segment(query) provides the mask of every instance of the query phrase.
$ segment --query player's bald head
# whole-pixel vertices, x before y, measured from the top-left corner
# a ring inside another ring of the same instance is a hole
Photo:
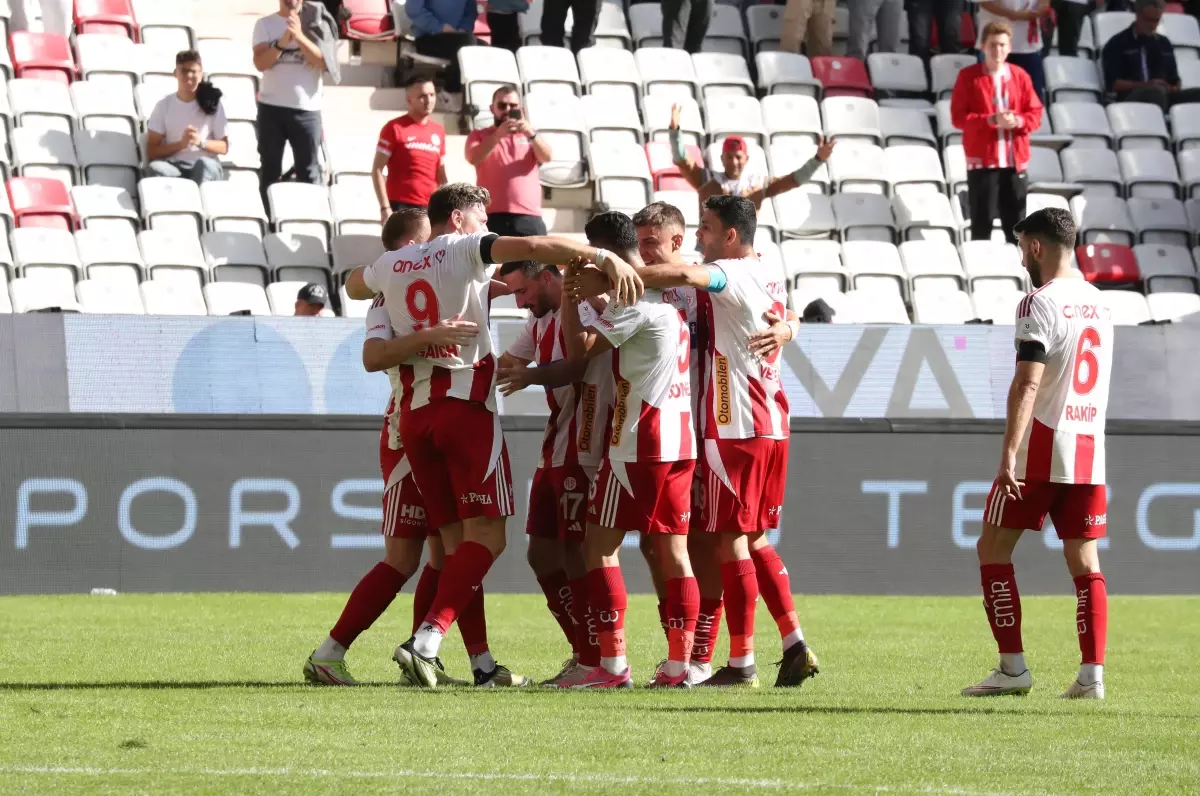
[[[610,250],[627,261],[638,254],[638,244],[636,228],[632,219],[626,214],[616,211],[606,211],[592,217],[587,223],[584,230],[590,245]]]
[[[430,234],[430,224],[428,215],[424,209],[418,208],[405,208],[394,212],[390,215],[382,230],[381,239],[386,250],[391,251],[401,248],[409,243],[423,243],[429,240]]]

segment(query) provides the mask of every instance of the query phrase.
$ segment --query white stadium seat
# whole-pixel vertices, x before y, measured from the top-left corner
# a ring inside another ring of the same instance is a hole
[[[378,231],[381,227],[381,215],[377,200],[373,192],[362,191],[357,185],[341,183],[330,186],[329,191],[331,212],[333,217],[335,234],[366,232],[368,227],[373,231]]]
[[[902,241],[941,241],[951,245],[956,244],[959,238],[958,230],[961,225],[955,216],[950,200],[944,193],[929,191],[904,191],[896,194],[892,199],[893,210]]]
[[[74,284],[34,276],[15,278],[9,285],[12,311],[18,313],[32,312],[54,308],[76,313],[81,309],[76,298]]]
[[[836,222],[830,197],[823,195],[794,190],[779,195],[773,198],[775,214],[780,228],[785,238],[829,238],[836,229]]]
[[[200,186],[200,191],[204,213],[210,221],[212,229],[216,231],[247,232],[263,237],[267,224],[267,218],[260,193],[254,190],[244,190],[226,181],[209,181]]]
[[[967,54],[937,54],[930,59],[931,88],[937,99],[948,99],[957,80],[958,73],[964,68],[976,63],[975,57]]]
[[[898,293],[882,292],[875,289],[856,289],[846,292],[845,297],[848,310],[856,323],[868,324],[873,323],[896,324],[909,324],[910,320],[902,298]]]
[[[67,86],[47,80],[20,78],[11,80],[7,83],[9,100],[14,120],[19,126],[58,130],[70,135],[75,121],[75,112],[71,97]]]
[[[135,105],[132,86],[95,81],[85,80],[72,83],[70,91],[80,127],[89,130],[109,130],[136,135],[139,130],[139,116]]]
[[[27,177],[45,177],[57,179],[70,187],[78,182],[79,164],[71,135],[60,130],[31,127],[19,127],[12,131],[10,136],[14,165],[18,174]]]
[[[849,274],[842,262],[842,252],[840,243],[830,240],[787,240],[780,247],[785,269],[793,289],[814,290],[830,290],[843,293],[849,284]],[[802,308],[796,306],[797,313]]]
[[[379,236],[352,235],[339,235],[334,238],[332,244],[332,253],[333,269],[335,273],[339,274],[357,267],[370,264],[384,254],[385,250]]]
[[[135,232],[140,228],[140,220],[133,197],[128,190],[109,186],[76,186],[71,189],[72,201],[83,226],[88,229],[109,226],[124,226]]]
[[[643,81],[644,94],[663,94],[676,100],[689,97],[696,99],[700,98],[699,89],[691,57],[684,50],[668,49],[657,47],[642,47],[634,53],[639,73]]]
[[[1193,226],[1189,220],[1184,203],[1177,199],[1155,199],[1137,197],[1127,200],[1127,206],[1139,243],[1162,243],[1189,246],[1193,235]]]
[[[1130,197],[1161,198],[1179,198],[1181,189],[1181,178],[1175,157],[1170,152],[1160,150],[1126,149],[1117,153],[1126,193]]]
[[[1181,151],[1195,147],[1200,147],[1200,103],[1188,103],[1172,106],[1169,112],[1169,117],[1173,143],[1176,149]],[[1200,87],[1199,79],[1196,87]]]
[[[890,186],[888,167],[884,151],[881,147],[855,142],[843,142],[836,147],[827,164],[829,169],[832,183],[837,191],[860,191],[887,194]]]
[[[1115,153],[1106,149],[1076,149],[1072,146],[1063,151],[1060,156],[1064,177],[1067,181],[1083,184],[1085,193],[1103,196],[1122,196],[1124,191],[1124,179]]]
[[[277,231],[316,236],[329,240],[333,225],[333,219],[330,207],[328,190],[325,186],[300,183],[277,183],[268,187],[267,192],[271,220]]]
[[[1050,116],[1055,132],[1073,137],[1072,149],[1095,148],[1112,149],[1114,136],[1109,116],[1102,105],[1091,102],[1055,102],[1050,109]]]
[[[1076,221],[1078,232],[1077,244],[1081,245],[1085,244],[1110,243],[1131,246],[1136,242],[1135,228],[1124,200],[1118,197],[1081,195],[1073,198],[1070,203],[1072,213]]]
[[[867,55],[867,65],[872,86],[879,92],[897,94],[902,96],[927,94],[930,89],[926,76],[925,66],[921,59],[915,55],[887,52],[877,52]]]
[[[219,281],[240,281],[264,286],[268,280],[269,267],[261,240],[252,234],[235,232],[216,231],[203,233],[201,241],[207,265],[214,278]]]
[[[883,150],[885,169],[888,182],[896,192],[903,192],[903,189],[924,189],[945,194],[945,177],[936,148],[920,145],[910,146],[889,146]]]
[[[823,126],[819,106],[815,99],[809,96],[794,94],[773,94],[762,98],[760,105],[763,122],[769,142],[798,139],[815,144],[823,134]]]
[[[633,53],[628,51],[597,47],[590,47],[581,50],[577,56],[581,78],[589,95],[608,97],[626,97],[636,104],[641,96],[642,80]]]
[[[152,279],[141,283],[139,287],[146,312],[152,315],[178,315],[201,316],[207,315],[208,311],[199,285],[173,280],[156,280]]]
[[[1039,210],[1050,207],[1058,208],[1070,212],[1070,205],[1068,199],[1063,195],[1038,192],[1030,192],[1026,198],[1026,216]]]
[[[835,219],[837,220],[839,235],[843,241],[882,241],[893,244],[896,239],[895,223],[890,202],[882,195],[859,193],[836,193],[832,198]]]
[[[145,313],[140,291],[137,283],[129,284],[119,280],[82,280],[76,284],[76,295],[82,312],[90,314],[127,314],[140,315]]]
[[[1023,292],[1027,282],[1027,273],[1021,264],[1021,254],[1015,245],[991,240],[973,240],[963,242],[960,246],[962,264],[972,292],[978,292],[982,283],[1002,282],[1005,288]]]
[[[751,5],[745,8],[746,21],[752,52],[756,55],[764,51],[777,51],[780,46],[782,30],[782,17],[784,9],[778,6],[770,5]]]
[[[1151,312],[1145,296],[1138,292],[1119,290],[1104,291],[1103,301],[1110,308],[1113,326],[1135,326],[1151,320]]]
[[[716,95],[707,97],[705,104],[709,133],[713,140],[718,140],[730,135],[740,135],[757,140],[761,144],[766,141],[766,132],[758,99],[752,96]]]
[[[129,133],[109,130],[83,130],[76,133],[75,144],[86,184],[123,188],[131,193],[136,191],[141,160],[135,137]]]
[[[582,101],[576,96],[559,93],[546,93],[541,88],[524,98],[530,122],[546,139],[552,150],[552,160],[540,166],[540,177],[545,184],[557,187],[584,187],[588,182],[585,160],[587,133],[587,118]]]
[[[860,97],[839,96],[827,98],[821,102],[821,110],[826,136],[837,136],[842,143],[853,141],[882,145],[883,139],[878,105],[873,100]]]
[[[627,52],[632,47],[632,39],[623,5],[617,0],[603,0],[598,5],[597,19],[594,31],[594,38],[598,45],[612,52]]]
[[[914,291],[924,284],[944,285],[955,290],[966,288],[966,281],[957,250],[954,245],[945,241],[915,240],[901,243],[899,249],[902,264],[910,286],[910,290]]]
[[[1090,59],[1079,57],[1049,56],[1043,60],[1047,91],[1052,103],[1077,101],[1090,102],[1099,102],[1104,92],[1097,64]]]
[[[1200,277],[1189,249],[1183,246],[1164,244],[1140,244],[1134,247],[1134,254],[1137,260],[1139,272],[1145,283],[1148,293],[1163,292],[1200,292]]]
[[[1171,13],[1162,15],[1157,33],[1165,36],[1172,44],[1177,61],[1186,60],[1197,60],[1200,56],[1200,26],[1195,17],[1185,13]]]
[[[963,290],[946,290],[939,286],[935,288],[918,287],[913,294],[913,322],[920,324],[963,324],[976,317],[969,295]]]
[[[13,230],[11,236],[13,262],[19,273],[23,274],[27,269],[35,267],[50,268],[64,271],[72,284],[80,274],[82,266],[72,233],[65,230],[39,227],[25,227]]]
[[[298,281],[324,283],[328,287],[330,280],[330,264],[328,244],[325,238],[310,235],[287,233],[270,233],[264,239],[264,246],[269,264],[273,271],[275,279],[281,281]],[[382,243],[376,239],[377,248],[382,249]],[[364,265],[369,263],[357,263],[357,265]],[[366,236],[348,236],[357,238]]]
[[[561,47],[539,46],[526,46],[518,49],[516,59],[524,91],[526,95],[536,89],[554,94],[565,93],[575,97],[582,93],[581,81],[575,57],[569,49]]]
[[[929,114],[917,109],[881,106],[879,110],[880,127],[885,146],[906,145],[924,145],[930,147],[937,147],[937,140],[933,131]]]
[[[1161,150],[1169,148],[1170,137],[1162,111],[1156,104],[1131,102],[1119,102],[1108,105],[1105,109],[1118,149],[1154,149]]]
[[[152,229],[191,230],[196,237],[204,228],[204,214],[199,188],[195,182],[185,178],[147,177],[138,182],[138,188],[142,217],[147,227]]]
[[[199,40],[196,48],[201,56],[206,76],[210,78],[220,76],[239,78],[248,83],[257,91],[260,72],[254,65],[251,48],[246,47],[244,41],[228,39],[209,38]]]
[[[1093,30],[1095,47],[1101,51],[1109,39],[1126,29],[1134,22],[1135,16],[1131,11],[1117,11],[1113,12],[1096,12],[1089,17]]]
[[[1015,324],[1015,316],[1018,305],[1026,294],[1011,283],[994,280],[983,280],[972,288],[972,299],[976,317],[982,320],[991,321],[995,324],[1011,326]]]
[[[907,293],[907,280],[897,247],[891,243],[875,241],[849,241],[842,244],[843,261],[849,274],[852,289],[859,292],[872,292],[889,293],[894,291],[898,297]]]
[[[634,144],[593,146],[591,150],[591,164],[595,186],[596,199],[606,204],[612,209],[633,212],[639,210],[648,203],[652,188],[652,180],[644,150]]]
[[[146,267],[152,281],[162,279],[187,283],[199,287],[208,277],[208,269],[199,237],[193,232],[177,230],[147,229],[138,234],[138,241]]]
[[[268,285],[266,289],[267,298],[273,315],[278,316],[295,316],[295,305],[299,292],[307,283],[291,281],[288,282],[275,282]],[[367,301],[368,305],[372,302]]]
[[[122,86],[131,91],[140,76],[139,49],[132,39],[106,34],[78,33],[75,37],[75,47],[79,66],[85,82]]]
[[[810,62],[806,56],[784,52],[759,52],[755,59],[758,75],[758,86],[768,94],[789,93],[808,95],[820,101],[823,89],[822,84],[813,75]]]
[[[624,96],[601,96],[589,94],[581,98],[589,140],[593,142],[627,141],[638,144],[643,143],[645,134],[636,103]]]
[[[701,96],[705,98],[726,94],[751,97],[755,96],[755,87],[744,57],[738,54],[702,52],[692,55],[693,66],[701,92]]]
[[[747,39],[740,7],[724,3],[716,3],[712,8],[708,29],[701,46],[705,53],[733,54],[744,60],[747,52]],[[681,47],[681,39],[674,44]]]
[[[1160,293],[1151,293],[1147,298],[1152,317],[1155,321],[1175,321],[1190,315],[1200,313],[1200,295],[1193,293],[1178,293],[1162,292]]]
[[[261,316],[272,315],[263,287],[240,282],[214,282],[204,285],[203,292],[210,316],[224,316],[249,311],[250,315]]]
[[[86,277],[94,281],[120,281],[135,288],[142,278],[145,264],[132,226],[119,226],[83,229],[76,232],[74,236],[79,258]]]
[[[647,139],[653,141],[667,141],[670,133],[668,133],[673,105],[677,104],[681,105],[680,120],[681,137],[684,143],[698,146],[703,145],[707,132],[697,101],[690,98],[676,99],[668,96],[646,95],[643,99],[643,114],[645,122]]]

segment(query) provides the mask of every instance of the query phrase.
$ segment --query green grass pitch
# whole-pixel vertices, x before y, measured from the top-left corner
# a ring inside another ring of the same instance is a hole
[[[397,687],[391,649],[407,636],[411,601],[405,594],[350,652],[351,671],[374,685],[354,690],[304,687],[300,667],[337,616],[345,595],[212,594],[1,598],[0,603],[0,794],[129,793],[297,794],[366,793],[737,793],[769,791],[818,793],[1111,794],[1200,792],[1200,598],[1113,598],[1105,703],[1062,702],[1055,697],[1073,678],[1078,660],[1071,598],[1024,599],[1025,642],[1036,686],[1028,697],[964,700],[957,690],[985,676],[994,662],[993,645],[978,598],[814,597],[798,600],[808,639],[822,659],[823,673],[800,689],[771,689],[779,643],[770,618],[761,607],[758,619],[762,690],[589,692],[444,690],[432,693]],[[557,671],[565,646],[540,597],[495,595],[488,598],[490,640],[498,659],[541,679]],[[645,682],[665,649],[651,598],[633,597],[628,622],[630,658],[638,681]],[[451,674],[466,674],[466,660],[456,633],[442,649]]]

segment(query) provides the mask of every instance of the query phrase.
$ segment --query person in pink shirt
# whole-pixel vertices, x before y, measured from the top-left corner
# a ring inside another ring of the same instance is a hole
[[[502,236],[527,236],[546,235],[547,231],[542,215],[542,191],[538,166],[551,161],[552,151],[549,143],[537,134],[524,114],[517,89],[512,85],[499,87],[493,95],[491,108],[495,122],[494,127],[474,131],[466,138],[465,159],[476,168],[476,183],[490,192],[491,202],[488,207],[488,229]]]

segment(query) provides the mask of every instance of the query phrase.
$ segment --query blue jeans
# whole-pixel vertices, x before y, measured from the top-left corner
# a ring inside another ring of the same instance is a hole
[[[205,156],[190,162],[182,159],[170,160],[155,160],[150,162],[144,170],[145,176],[152,176],[182,178],[189,179],[199,184],[209,181],[218,181],[226,179],[223,168],[219,160],[215,157]]]

